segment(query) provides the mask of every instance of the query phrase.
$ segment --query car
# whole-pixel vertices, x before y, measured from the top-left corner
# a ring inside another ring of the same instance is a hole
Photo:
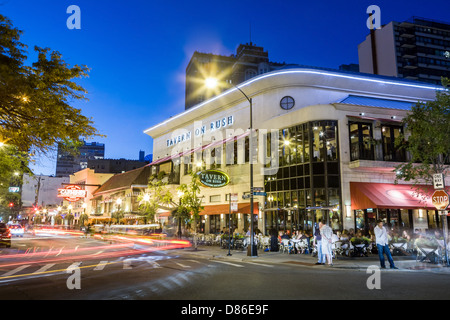
[[[19,224],[13,224],[9,227],[11,235],[23,237],[24,233],[24,227]]]
[[[10,230],[7,225],[6,223],[0,223],[0,243],[5,245],[6,247],[10,248],[11,246],[11,235]]]

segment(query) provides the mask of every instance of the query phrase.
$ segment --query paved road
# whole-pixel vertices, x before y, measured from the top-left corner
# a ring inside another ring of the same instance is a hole
[[[369,275],[363,270],[342,269],[291,262],[270,262],[258,260],[237,260],[209,257],[192,254],[192,250],[162,250],[139,244],[115,242],[111,243],[97,240],[72,237],[56,238],[16,238],[11,249],[3,249],[0,255],[0,299],[19,299],[23,300],[46,299],[63,299],[90,300],[94,299],[117,300],[242,300],[268,300],[341,299],[449,299],[450,274],[446,273],[395,271],[381,271],[380,277],[381,288],[371,290],[366,286]],[[80,275],[78,283],[76,275]]]

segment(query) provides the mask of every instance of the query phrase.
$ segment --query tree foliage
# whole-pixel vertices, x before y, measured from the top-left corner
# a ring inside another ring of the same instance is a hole
[[[23,31],[13,27],[11,20],[4,16],[0,15],[0,140],[17,147],[20,151],[44,153],[55,147],[56,143],[70,144],[85,138],[99,135],[93,125],[93,121],[81,114],[81,110],[72,107],[73,102],[80,100],[86,100],[86,90],[74,81],[74,79],[87,77],[89,69],[83,65],[69,66],[62,58],[61,53],[45,48],[33,47],[38,56],[36,61],[29,65],[25,65],[27,58],[26,45],[19,41]]]
[[[432,184],[432,178],[434,173],[442,173],[446,174],[449,168],[450,160],[450,93],[448,88],[449,80],[444,78],[442,82],[443,90],[436,91],[436,100],[425,102],[419,102],[413,106],[410,112],[403,120],[403,124],[407,131],[396,140],[397,145],[409,152],[410,156],[409,162],[401,164],[395,168],[397,175],[396,183],[399,180],[410,181],[417,185],[424,184]]]
[[[20,204],[20,193],[12,193],[8,191],[10,186],[20,187],[22,184],[21,180],[23,171],[29,173],[27,167],[28,161],[28,157],[27,153],[18,151],[16,146],[8,145],[2,145],[0,148],[0,212],[8,214],[10,210],[8,206],[11,201],[17,209]]]
[[[199,218],[199,212],[205,208],[202,205],[203,198],[204,197],[200,196],[201,192],[200,185],[201,187],[200,176],[195,172],[193,170],[190,174],[191,178],[189,184],[181,184],[178,189],[181,195],[180,200],[179,214],[186,219],[188,214],[190,218],[194,220],[195,225],[195,229],[197,229],[197,225]]]

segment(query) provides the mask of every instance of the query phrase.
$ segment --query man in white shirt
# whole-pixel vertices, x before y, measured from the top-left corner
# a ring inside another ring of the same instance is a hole
[[[379,220],[378,219],[377,224],[377,225],[374,229],[374,231],[376,239],[376,243],[378,251],[381,266],[382,270],[386,268],[384,254],[387,256],[390,266],[391,269],[399,269],[395,266],[388,244],[388,237],[386,228],[384,228],[383,223],[383,221]]]

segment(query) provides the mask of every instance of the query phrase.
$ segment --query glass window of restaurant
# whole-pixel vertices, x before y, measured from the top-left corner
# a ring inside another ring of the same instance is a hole
[[[382,125],[382,134],[383,156],[383,161],[406,161],[406,154],[404,148],[399,148],[396,144],[396,140],[401,136],[403,132],[403,126],[386,125]]]
[[[372,125],[371,123],[361,122],[349,122],[350,149],[351,153],[351,161],[360,160],[374,160],[374,147],[372,142],[373,138]]]
[[[298,230],[312,231],[314,224],[321,218],[327,221],[336,229],[342,229],[340,179],[337,129],[337,121],[329,120],[324,120],[305,123],[279,130],[278,158],[279,166],[278,172],[265,176],[265,190],[267,194],[265,206],[265,231],[267,235],[272,229],[291,233]],[[267,136],[266,155],[272,154],[271,149],[270,136]]]

